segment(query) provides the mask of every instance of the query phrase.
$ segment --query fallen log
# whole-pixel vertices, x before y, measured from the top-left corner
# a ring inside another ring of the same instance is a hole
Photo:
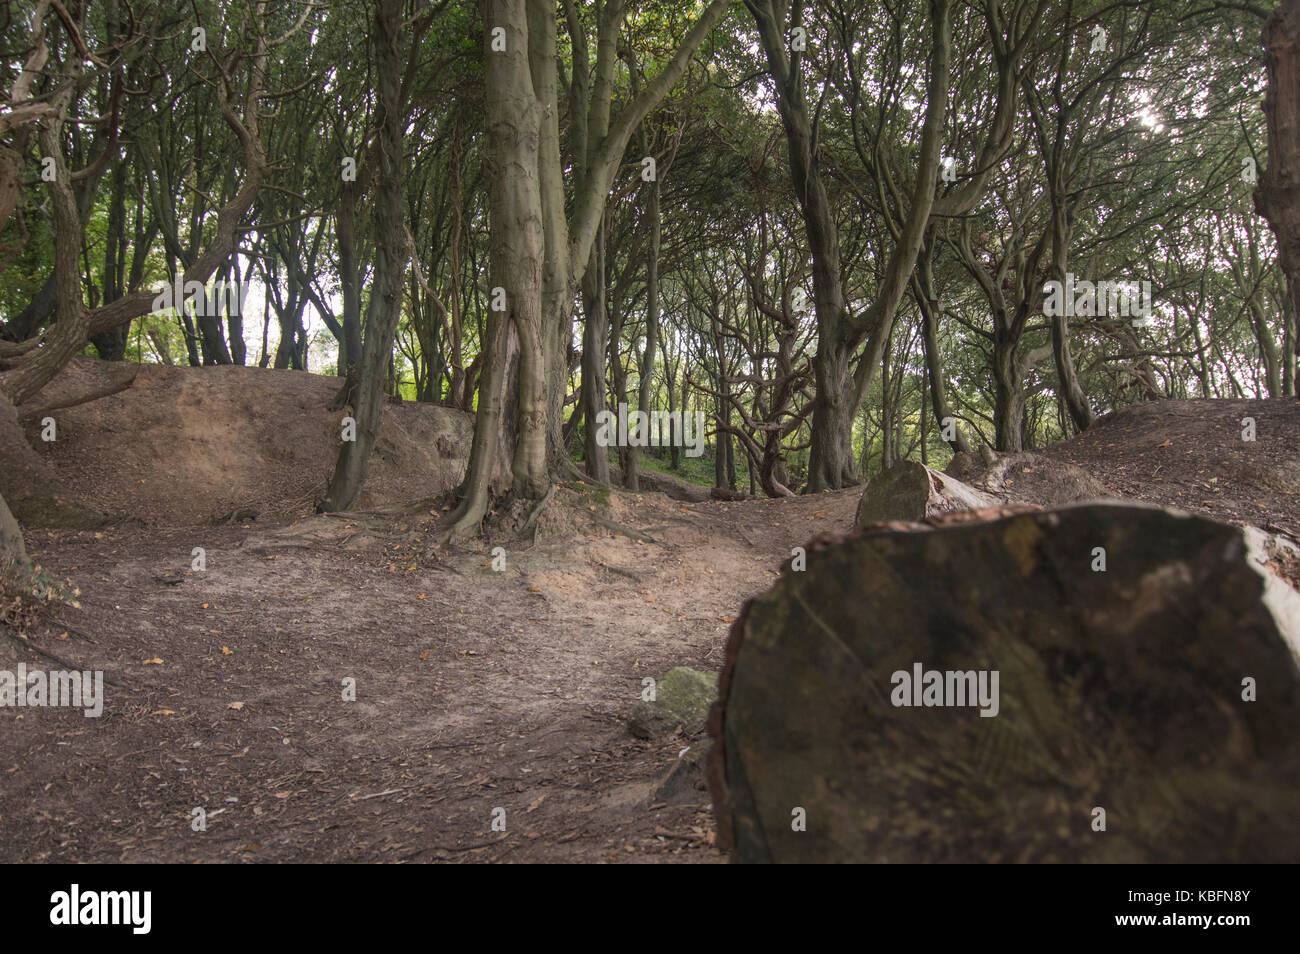
[[[1097,503],[980,522],[941,517],[927,525],[902,523],[809,544],[806,571],[787,570],[771,591],[749,602],[731,630],[709,733],[716,743],[709,771],[720,845],[742,862],[1283,862],[1300,858],[1300,814],[1294,810],[1300,767],[1300,595],[1267,568],[1264,534],[1160,508]]]
[[[918,521],[944,513],[992,506],[1001,502],[999,498],[969,486],[956,478],[933,470],[925,465],[912,461],[901,461],[869,481],[860,500],[855,521],[855,527],[896,520]]]

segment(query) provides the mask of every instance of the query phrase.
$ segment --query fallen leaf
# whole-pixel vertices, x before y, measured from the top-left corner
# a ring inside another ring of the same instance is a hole
[[[242,710],[245,704],[241,701],[237,701],[228,704],[227,708],[233,710]]]
[[[1157,447],[1164,447],[1171,446],[1173,440],[1169,439],[1165,439],[1167,440],[1162,443]]]
[[[164,660],[158,657],[152,657],[154,658],[147,659],[143,661],[143,664],[148,665],[152,664],[157,665],[163,664]]]
[[[227,646],[221,646],[221,653],[224,655],[232,655],[233,651]]]

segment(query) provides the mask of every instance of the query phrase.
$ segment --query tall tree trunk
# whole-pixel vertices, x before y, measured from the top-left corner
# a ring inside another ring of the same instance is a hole
[[[1091,426],[1095,418],[1091,407],[1078,379],[1076,366],[1071,352],[1068,308],[1059,308],[1050,320],[1053,354],[1057,373],[1059,393],[1065,404],[1074,427],[1081,432]],[[1052,278],[1065,287],[1069,248],[1072,234],[1072,213],[1068,205],[1070,201],[1064,194],[1064,173],[1058,169],[1059,162],[1049,167],[1048,174],[1056,183],[1052,191]]]
[[[881,396],[882,470],[887,470],[896,462],[894,432],[894,408],[892,398],[889,371],[891,352],[887,341],[881,364]]]
[[[243,308],[243,293],[252,277],[253,264],[251,260],[245,274],[241,277],[238,270],[238,259],[235,255],[227,271],[227,275],[232,273],[240,280],[239,291],[240,306],[227,312],[227,330],[232,364],[244,366],[247,360],[247,348],[244,339]]]
[[[528,314],[521,314],[520,335],[513,337],[514,319],[500,349],[485,349],[491,361],[495,354],[508,361],[512,339],[531,351],[539,340],[542,351],[540,363],[530,355],[521,356],[524,393],[507,367],[503,377],[504,397],[520,394],[518,417],[504,406],[492,425],[500,434],[483,440],[502,441],[514,456],[525,455],[511,470],[529,477],[519,492],[529,497],[548,484],[549,476],[538,471],[536,447],[543,446],[545,465],[558,471],[565,455],[560,417],[567,374],[573,293],[582,283],[611,186],[629,140],[639,124],[684,73],[694,53],[730,5],[729,0],[713,0],[701,13],[676,51],[660,71],[611,123],[610,106],[612,78],[624,8],[623,0],[606,0],[599,13],[601,42],[597,62],[597,85],[589,104],[585,94],[591,90],[585,33],[574,1],[566,0],[565,9],[575,50],[570,113],[575,185],[571,218],[566,220],[558,130],[553,48],[556,7],[546,0],[483,1],[488,86],[495,84],[495,115],[517,131],[512,144],[508,130],[495,153],[500,160],[515,158],[527,161],[497,166],[518,192],[526,178],[537,199],[543,251],[540,332],[534,340]],[[485,508],[485,495],[479,504],[459,507],[450,536],[472,532]],[[488,482],[492,453],[473,457],[465,486],[470,494]],[[507,51],[492,51],[489,39],[496,26],[506,29]],[[536,365],[543,367],[543,403],[538,407],[532,380]],[[520,209],[520,196],[502,196],[497,207],[507,219],[511,206]],[[516,256],[517,242],[501,247],[502,262]],[[519,442],[502,433],[512,424],[522,429]],[[525,133],[533,145],[524,149],[518,136]],[[541,428],[542,441],[528,432]],[[587,136],[589,123],[600,135]],[[494,118],[489,108],[489,140]],[[603,348],[595,352],[596,361],[603,360]]]
[[[55,322],[44,343],[29,363],[0,376],[0,384],[12,403],[19,404],[36,393],[84,346],[89,331],[90,315],[83,301],[79,260],[84,231],[71,186],[70,171],[63,158],[62,139],[63,120],[68,106],[66,98],[60,105],[58,120],[46,121],[39,134],[42,152],[55,161],[55,178],[50,184],[50,201],[54,222]],[[73,70],[74,75],[80,70],[79,61]]]
[[[1005,452],[1018,452],[1023,449],[1022,432],[1025,401],[1020,369],[1016,354],[1016,341],[999,335],[994,346],[994,396],[995,440],[997,450]]]
[[[946,114],[951,41],[949,0],[930,0],[932,35],[930,74],[916,181],[907,215],[874,302],[862,316],[850,317],[845,306],[837,231],[832,208],[823,183],[801,74],[802,54],[790,48],[784,19],[786,4],[777,0],[745,0],[759,31],[787,141],[792,179],[800,204],[813,263],[814,305],[818,334],[818,351],[813,360],[815,387],[811,427],[808,492],[844,487],[857,481],[852,450],[852,427],[857,406],[880,362],[899,301],[906,289],[933,205],[939,162],[939,143]],[[850,373],[850,358],[864,338],[868,342],[856,376]],[[795,4],[790,28],[798,26],[803,7]]]
[[[545,253],[543,277],[542,338],[547,403],[546,432],[546,467],[550,473],[559,474],[568,460],[563,421],[572,334],[575,289],[570,264],[570,244],[565,209],[564,161],[560,151],[558,90],[556,71],[556,0],[527,0],[529,62],[534,92],[542,111],[539,130],[538,174]],[[573,85],[582,86],[585,70],[574,70]],[[576,149],[585,156],[585,143],[574,140]],[[574,122],[585,123],[585,116]]]
[[[606,385],[605,370],[608,330],[605,265],[605,228],[602,223],[592,250],[593,261],[583,276],[583,302],[584,314],[583,349],[581,363],[581,399],[584,416],[587,423],[584,434],[584,452],[587,472],[597,484],[605,485],[609,483],[608,449],[598,443],[597,415],[604,410]]]
[[[123,283],[125,276],[125,246],[126,164],[119,162],[114,166],[111,178],[111,189],[105,245],[103,283],[103,300],[105,304],[119,299],[124,292]],[[109,361],[122,361],[125,357],[130,325],[123,325],[92,337],[91,341],[101,359]]]
[[[659,332],[659,265],[661,242],[660,181],[657,176],[651,185],[649,211],[651,237],[647,261],[646,312],[646,339],[639,370],[640,376],[638,398],[638,410],[648,415],[650,410],[652,386]],[[625,484],[632,491],[640,490],[638,472],[640,448],[632,447],[629,452]]]
[[[1289,306],[1285,310],[1283,390],[1288,394],[1296,394],[1296,335],[1300,330],[1300,313],[1297,309],[1297,296],[1300,292],[1300,4],[1290,0],[1279,5],[1268,19],[1263,35],[1267,83],[1264,105],[1267,130],[1268,165],[1260,176],[1254,195],[1255,209],[1267,219],[1276,237],[1279,261],[1285,276]]]
[[[669,372],[666,386],[668,409],[670,420],[670,467],[675,472],[680,471],[680,448],[679,443],[681,436],[672,424],[673,414],[677,409],[676,399],[675,376],[670,365],[665,366]]]
[[[631,410],[632,406],[628,401],[628,376],[627,367],[621,359],[620,347],[626,316],[621,298],[611,294],[607,288],[605,308],[609,321],[607,340],[606,358],[610,379],[609,384],[610,408],[616,410],[625,405]],[[628,442],[618,444],[619,471],[626,476],[631,450],[632,418],[629,413]],[[632,272],[624,271],[624,277]]]
[[[204,315],[196,316],[206,365],[228,365],[233,363],[227,346],[221,313],[211,314],[210,302],[204,309]],[[218,271],[218,280],[224,280],[225,270]]]
[[[509,342],[513,334],[519,343],[518,382],[519,440],[511,469],[522,496],[532,496],[545,476],[546,444],[546,374],[541,325],[545,245],[538,163],[542,110],[534,91],[529,61],[527,0],[483,0],[485,32],[486,177],[490,184],[490,282],[505,291],[506,310],[488,312],[488,348],[480,385],[478,411],[464,498],[450,519],[448,534],[454,540],[475,534],[488,505],[488,485],[503,428],[510,379]],[[506,50],[491,50],[493,30],[504,29]],[[535,468],[540,454],[542,469],[540,479]]]
[[[341,321],[343,336],[339,340],[338,377],[347,379],[354,388],[362,352],[359,267],[356,254],[356,209],[363,180],[359,178],[344,184],[335,221],[339,263],[339,273],[342,303]]]
[[[662,100],[685,71],[697,49],[730,6],[730,0],[711,0],[661,70],[638,91],[615,118],[610,111],[621,26],[625,13],[624,0],[604,0],[598,11],[598,42],[594,71],[590,70],[586,37],[575,1],[565,0],[564,6],[574,50],[569,114],[574,174],[573,210],[564,227],[562,183],[556,134],[552,126],[560,110],[554,98],[554,57],[537,56],[534,77],[544,72],[553,79],[534,87],[543,107],[542,162],[551,167],[542,171],[548,255],[544,339],[547,352],[549,403],[555,418],[548,425],[548,456],[556,467],[564,452],[559,417],[567,374],[574,289],[585,286],[585,273],[594,260],[591,253],[614,179],[629,140],[643,119]],[[547,0],[532,0],[530,15],[548,28],[546,43],[554,36],[555,5]],[[584,368],[583,383],[588,392],[582,404],[588,430],[596,426],[589,413],[596,397]],[[595,358],[602,361],[605,352],[602,345]],[[567,267],[567,281],[559,281]]]
[[[942,434],[947,420],[952,420],[954,438],[948,442],[954,452],[969,452],[971,447],[964,433],[956,425],[956,420],[948,402],[938,339],[938,322],[940,307],[934,292],[930,253],[932,247],[928,246],[919,259],[917,272],[913,281],[913,290],[921,316],[924,353],[934,416]]]
[[[1051,325],[1053,353],[1061,395],[1074,427],[1081,432],[1091,426],[1095,418],[1087,397],[1079,383],[1076,365],[1072,355],[1070,344],[1069,318],[1066,314],[1052,316]]]
[[[1297,338],[1300,334],[1300,316],[1297,312],[1295,295],[1291,292],[1288,281],[1283,298],[1283,312],[1284,330],[1282,352],[1282,392],[1284,396],[1297,396]]]
[[[832,339],[819,339],[817,352],[813,360],[815,388],[810,438],[809,467],[807,492],[814,492],[851,485],[857,478],[852,453],[852,430],[856,407],[854,381],[850,368],[850,354],[848,348]]]
[[[355,400],[356,440],[342,442],[333,478],[324,499],[317,504],[318,511],[340,511],[351,506],[364,481],[370,453],[379,431],[384,404],[383,389],[400,313],[408,247],[404,228],[403,205],[405,186],[403,163],[405,117],[401,97],[402,59],[398,51],[402,36],[402,0],[379,0],[376,10],[376,72],[378,88],[378,172],[373,209],[376,250],[373,287],[367,306],[365,339],[362,346]]]
[[[785,5],[768,0],[750,0],[746,4],[755,19],[776,91],[776,102],[786,136],[790,170],[804,220],[807,241],[812,260],[815,317],[818,331],[818,350],[813,360],[815,383],[812,418],[808,489],[813,492],[852,484],[856,476],[851,447],[853,408],[853,379],[849,372],[850,348],[845,336],[846,318],[837,227],[814,149],[814,134],[801,77],[802,54],[791,49],[783,18]]]

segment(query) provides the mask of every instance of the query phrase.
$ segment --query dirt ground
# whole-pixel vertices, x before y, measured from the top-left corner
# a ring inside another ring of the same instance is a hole
[[[1117,496],[1139,499],[1240,524],[1249,524],[1300,538],[1300,403],[1293,399],[1263,400],[1181,400],[1130,405],[1102,419],[1081,435],[1046,449],[1045,457],[1082,466]],[[1255,440],[1248,440],[1250,429],[1242,423],[1250,420]]]
[[[574,482],[558,490],[536,539],[487,538],[478,549],[439,548],[434,542],[444,498],[393,509],[183,528],[121,523],[98,530],[28,530],[28,546],[42,566],[79,588],[81,606],[41,617],[24,645],[0,638],[0,668],[102,669],[108,681],[104,716],[90,720],[77,710],[0,708],[0,862],[507,861],[719,862],[706,792],[697,804],[663,805],[650,799],[655,784],[692,740],[638,741],[624,727],[643,680],[681,664],[716,672],[729,626],[745,599],[768,586],[797,544],[851,527],[860,489],[777,501],[682,503],[658,493],[608,495]],[[1300,533],[1300,504],[1287,477],[1300,459],[1300,406],[1293,402],[1175,402],[1162,418],[1150,407],[1102,422],[1095,430],[1047,453],[1079,464],[1119,493]],[[1239,436],[1243,409],[1258,417],[1258,442],[1243,449]],[[206,571],[190,570],[194,547],[206,550]],[[195,808],[206,810],[207,831],[190,828]],[[494,809],[506,810],[506,832],[492,831]],[[505,572],[491,569],[495,546],[505,549]],[[355,702],[343,699],[346,679],[355,680]]]
[[[0,709],[0,861],[718,861],[707,794],[698,805],[656,806],[650,790],[690,741],[638,742],[623,725],[645,678],[681,664],[716,671],[730,621],[745,598],[766,586],[792,547],[827,527],[848,528],[857,500],[854,490],[785,502],[679,504],[660,495],[614,496],[607,507],[577,485],[561,491],[551,509],[571,525],[542,532],[537,544],[488,540],[482,552],[435,549],[429,512],[313,517],[273,528],[255,524],[181,531],[122,529],[28,533],[29,547],[47,568],[79,586],[82,605],[49,622],[31,644],[81,669],[104,669],[106,709],[98,720],[60,709]],[[653,539],[649,543],[580,519],[588,507]],[[207,571],[189,572],[192,548],[205,547]],[[506,571],[491,570],[491,546],[506,547]],[[207,832],[191,832],[191,811],[207,810]],[[62,667],[30,650],[20,654],[30,666]],[[491,832],[492,811],[506,809],[506,833]],[[356,702],[342,700],[345,678],[356,679]]]

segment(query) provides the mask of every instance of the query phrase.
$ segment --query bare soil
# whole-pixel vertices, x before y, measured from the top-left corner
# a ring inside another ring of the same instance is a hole
[[[1092,428],[1071,440],[1044,450],[1046,458],[1078,465],[1096,477],[1116,495],[1206,515],[1234,524],[1249,524],[1300,538],[1300,402],[1290,398],[1266,400],[1181,400],[1130,405],[1100,419]],[[1243,420],[1254,421],[1254,440],[1247,440],[1248,430]]]
[[[205,523],[216,507],[198,500],[184,526],[157,518],[88,530],[27,530],[28,547],[46,568],[79,588],[81,607],[43,613],[23,641],[0,637],[0,667],[102,669],[109,683],[103,718],[89,720],[79,710],[0,708],[0,861],[140,862],[375,861],[719,861],[707,795],[698,804],[658,805],[651,792],[691,739],[642,742],[623,723],[647,676],[660,677],[675,665],[717,670],[728,628],[745,600],[768,586],[797,544],[851,527],[860,489],[784,500],[682,502],[659,493],[609,494],[575,482],[559,488],[534,539],[491,534],[475,549],[437,547],[434,541],[449,500],[404,492],[393,469],[379,468],[370,499],[403,502],[337,516],[311,516],[305,496],[295,512],[221,525]],[[1285,479],[1300,458],[1300,407],[1294,402],[1168,402],[1115,416],[1044,456],[1077,463],[1117,494],[1206,511],[1222,518],[1300,531],[1296,487]],[[60,462],[60,476],[74,486],[99,473],[101,499],[141,506],[127,479],[158,487],[186,456],[180,441],[157,460],[127,450],[113,472],[89,451]],[[1258,417],[1258,442],[1241,448],[1239,420],[1246,410]],[[206,571],[190,570],[194,547],[206,548]],[[190,828],[196,807],[207,811],[207,831]],[[506,569],[492,570],[492,549],[505,550]],[[491,828],[498,807],[506,812],[506,831]],[[356,702],[343,699],[346,679],[355,680]],[[303,482],[327,477],[304,468]]]
[[[255,513],[263,520],[289,518],[310,509],[324,494],[338,451],[343,420],[352,409],[327,410],[340,385],[337,378],[293,371],[234,366],[202,368],[140,365],[126,389],[88,403],[45,411],[35,408],[22,423],[36,460],[18,455],[0,441],[0,467],[11,470],[0,482],[20,519],[26,519],[8,484],[24,476],[28,485],[57,480],[62,497],[85,508],[148,526],[176,526],[220,522],[241,511]],[[381,507],[446,492],[460,481],[469,452],[473,419],[468,413],[431,404],[386,403],[367,481],[356,506]],[[80,357],[41,392],[37,405],[92,391],[124,366]],[[44,418],[54,419],[56,440],[42,440]],[[27,464],[41,472],[31,476],[11,473]]]
[[[0,709],[0,861],[717,861],[707,794],[698,805],[655,805],[651,790],[690,741],[640,742],[623,725],[644,679],[679,665],[716,670],[733,613],[773,578],[782,555],[824,526],[849,527],[858,493],[849,491],[784,502],[682,504],[659,495],[614,495],[607,507],[586,487],[560,490],[538,541],[487,540],[482,551],[437,549],[435,518],[429,512],[311,516],[292,524],[183,529],[29,532],[29,546],[46,567],[80,587],[82,606],[47,620],[18,653],[31,667],[101,669],[111,681],[101,719],[59,709]],[[584,518],[589,509],[653,538],[644,542]],[[207,571],[188,570],[195,546],[206,548]],[[506,571],[491,570],[492,546],[506,549]],[[491,831],[493,808],[506,809],[506,833]],[[207,811],[207,832],[191,832],[191,812]],[[356,679],[356,702],[342,700],[345,678]]]

